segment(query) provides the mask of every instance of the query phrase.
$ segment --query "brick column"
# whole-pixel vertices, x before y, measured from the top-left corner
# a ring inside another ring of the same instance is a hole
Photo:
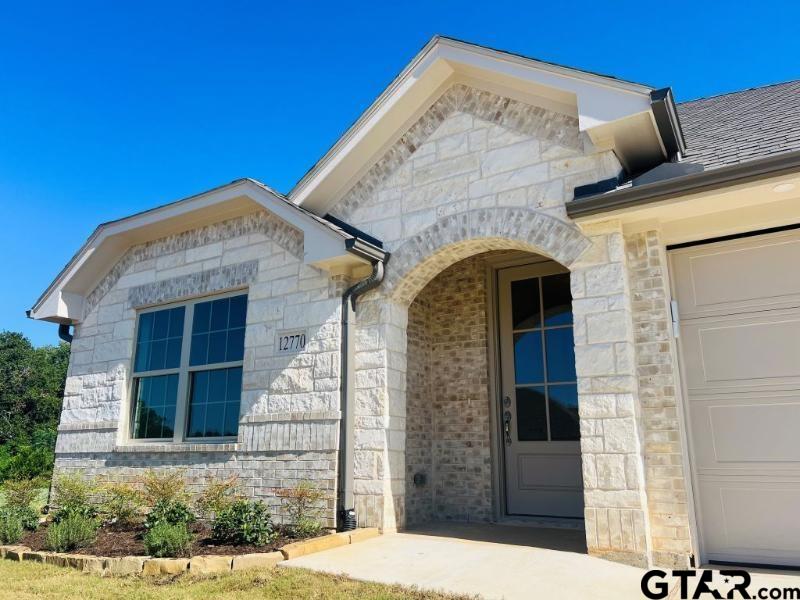
[[[584,227],[584,231],[593,244],[571,267],[577,379],[578,378],[587,545],[590,554],[639,566],[648,565],[650,547],[643,473],[641,413],[638,394],[631,301],[621,225],[614,221]]]
[[[654,564],[669,568],[687,568],[692,551],[689,527],[688,483],[683,464],[683,438],[676,392],[678,385],[677,352],[671,330],[671,319],[669,304],[667,256],[658,231],[652,230],[626,236],[626,251],[630,276],[639,392],[641,403],[644,438],[645,474]]]

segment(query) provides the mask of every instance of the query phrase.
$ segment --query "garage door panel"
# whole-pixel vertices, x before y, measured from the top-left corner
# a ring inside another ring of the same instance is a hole
[[[800,309],[789,309],[750,314],[731,315],[724,317],[704,318],[682,323],[681,330],[683,351],[685,358],[686,383],[690,393],[701,394],[726,393],[732,389],[740,392],[773,389],[791,389],[800,387]]]
[[[706,553],[710,555],[723,554],[748,563],[755,557],[767,557],[785,564],[800,562],[800,519],[786,519],[787,515],[796,514],[796,507],[800,506],[800,482],[768,483],[762,480],[754,481],[731,481],[710,479],[700,482],[701,516],[703,523],[703,540]]]
[[[768,236],[762,236],[717,244],[712,244],[674,251],[672,257],[677,295],[681,301],[681,314],[683,319],[741,312],[751,312],[800,305],[800,271],[796,268],[800,261],[800,237],[796,231]]]
[[[679,308],[682,379],[686,388],[692,466],[703,559],[800,566],[800,372],[800,230],[780,233],[681,249],[671,253],[672,279]]]
[[[708,433],[697,438],[696,466],[700,469],[730,468],[745,469],[771,469],[800,474],[800,444],[798,440],[798,426],[800,422],[800,393],[791,395],[769,396],[740,395],[736,397],[691,400],[690,413],[692,424]],[[780,463],[772,465],[763,463]]]

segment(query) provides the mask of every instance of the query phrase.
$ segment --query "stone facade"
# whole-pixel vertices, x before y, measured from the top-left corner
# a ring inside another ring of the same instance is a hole
[[[56,471],[77,470],[109,480],[135,480],[144,468],[182,468],[196,489],[207,476],[237,475],[247,495],[265,499],[281,517],[274,490],[308,479],[329,492],[327,523],[334,524],[336,458],[338,450],[341,283],[302,263],[303,234],[266,212],[258,212],[132,247],[89,296],[88,313],[75,330],[56,451]],[[124,438],[128,415],[136,309],[142,305],[169,302],[233,289],[246,289],[248,298],[242,397],[238,441],[234,444],[132,444]],[[306,351],[300,355],[277,355],[275,332],[303,327],[309,333]]]
[[[382,284],[358,300],[355,325],[354,432],[355,504],[359,525],[392,530],[430,519],[492,520],[503,515],[495,500],[491,439],[486,253],[511,250],[551,258],[571,271],[587,544],[591,554],[638,565],[684,565],[691,550],[685,477],[675,389],[675,349],[668,332],[666,259],[656,231],[624,237],[621,223],[613,220],[580,228],[565,215],[575,187],[616,176],[622,168],[611,151],[598,151],[578,129],[578,119],[458,84],[445,92],[341,197],[330,213],[382,240],[392,255]],[[88,296],[85,317],[76,329],[58,441],[56,470],[81,469],[108,479],[131,479],[147,467],[184,469],[197,487],[206,475],[238,474],[249,495],[276,504],[273,490],[307,478],[330,491],[328,521],[333,524],[340,409],[340,296],[347,281],[303,264],[303,234],[266,212],[259,212],[133,247]],[[238,288],[249,290],[241,415],[237,443],[137,445],[125,441],[136,308]],[[310,340],[304,353],[286,356],[276,354],[277,331],[306,328]],[[425,485],[413,483],[417,473],[426,475]]]
[[[454,264],[442,272],[423,289],[409,308],[406,465],[407,525],[431,520],[488,521],[493,519],[488,370],[486,263],[482,254]],[[416,473],[425,474],[426,482],[422,485],[413,483]]]

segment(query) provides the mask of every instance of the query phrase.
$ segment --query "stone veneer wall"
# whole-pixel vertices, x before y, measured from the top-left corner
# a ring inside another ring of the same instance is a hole
[[[76,326],[56,449],[56,471],[79,470],[106,480],[135,480],[145,468],[183,468],[194,489],[200,487],[207,476],[238,475],[246,495],[265,499],[281,517],[274,490],[308,479],[330,492],[325,518],[333,525],[339,412],[339,321],[342,283],[302,263],[303,234],[266,212],[261,211],[143,244],[130,249],[88,297],[86,318]],[[238,288],[249,291],[239,435],[236,444],[130,444],[125,438],[136,309],[143,304],[168,302]],[[306,352],[277,356],[275,338],[278,330],[304,328],[309,333]]]
[[[486,264],[483,256],[476,256],[457,263],[443,271],[423,289],[409,308],[406,468],[407,525],[433,519],[469,521],[488,521],[493,518],[489,399],[486,288]],[[417,472],[426,473],[428,481],[424,486],[414,486],[413,475]]]
[[[671,330],[666,252],[657,230],[628,235],[626,245],[630,274],[640,400],[643,412],[645,474],[649,515],[652,533],[653,561],[656,565],[674,568],[688,568],[691,551],[686,475],[683,464],[683,446],[676,391],[677,354]]]

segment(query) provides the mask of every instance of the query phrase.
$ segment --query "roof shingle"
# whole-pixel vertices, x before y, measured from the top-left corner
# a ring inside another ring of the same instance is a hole
[[[687,145],[685,160],[702,164],[707,170],[748,161],[779,153],[800,149],[800,80],[796,80],[677,104],[677,109]]]

